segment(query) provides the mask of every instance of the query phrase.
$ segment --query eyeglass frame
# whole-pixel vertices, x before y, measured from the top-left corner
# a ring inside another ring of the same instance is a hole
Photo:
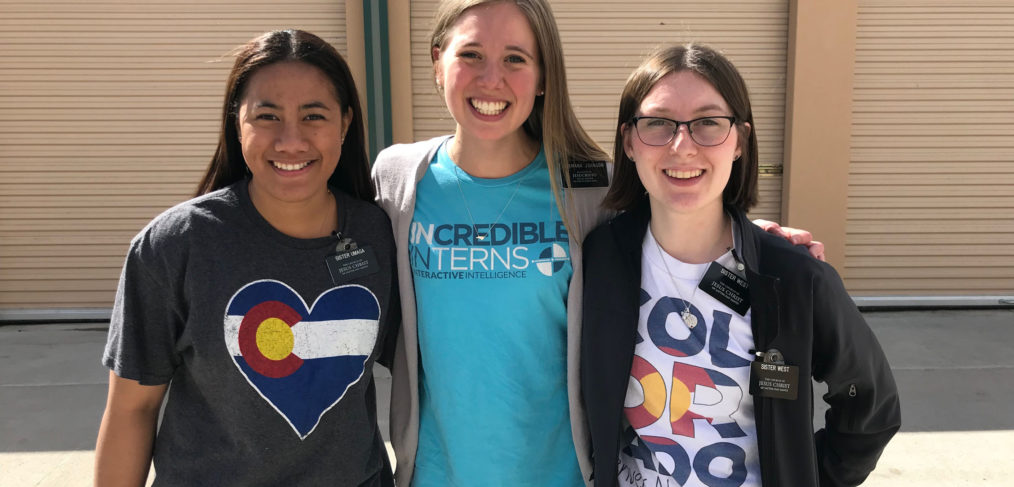
[[[664,117],[650,116],[635,116],[630,119],[629,123],[633,128],[639,140],[646,145],[654,147],[659,147],[668,145],[675,139],[676,135],[679,131],[681,125],[687,126],[689,138],[696,144],[703,147],[714,147],[724,144],[727,140],[738,120],[735,116],[711,116],[701,117],[687,121],[680,121]],[[695,139],[691,128],[691,124],[698,121],[708,119],[727,119],[730,123],[729,130],[725,137],[719,142],[714,144],[702,144]],[[642,119],[660,119],[675,123],[676,126],[669,138],[666,142],[658,145],[648,143],[641,137],[637,127],[637,122]]]

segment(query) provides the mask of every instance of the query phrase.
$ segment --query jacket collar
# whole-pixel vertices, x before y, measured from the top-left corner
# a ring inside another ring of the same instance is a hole
[[[632,251],[636,249],[639,253],[651,218],[651,211],[648,196],[643,196],[632,209],[624,213],[613,221],[615,236],[622,249]],[[745,213],[738,209],[726,206],[725,211],[731,215],[733,228],[734,244],[733,252],[737,260],[743,263],[746,268],[759,274],[759,261],[756,235],[752,232],[756,229]]]
[[[640,201],[636,203],[634,208],[616,217],[613,221],[613,228],[616,240],[620,247],[628,251],[633,251],[640,252],[644,238],[646,234],[651,215],[650,207],[648,202],[648,198],[644,197]]]
[[[752,223],[744,212],[736,208],[726,207],[726,211],[731,215],[734,235],[734,252],[736,259],[743,263],[750,287],[752,322],[756,350],[765,350],[778,334],[781,323],[780,310],[780,283],[778,278],[761,272],[760,239],[763,232]],[[651,213],[648,198],[644,196],[634,208],[620,215],[613,220],[613,229],[615,238],[620,248],[626,250],[626,256],[640,269],[642,243],[651,217]]]
[[[743,263],[746,268],[755,272],[759,273],[759,260],[756,234],[754,234],[755,227],[743,211],[733,207],[726,206],[725,210],[732,218],[734,241],[734,253],[737,260]]]
[[[780,304],[781,285],[778,278],[761,272],[760,239],[763,232],[751,222],[743,211],[736,208],[726,207],[726,211],[732,216],[734,229],[736,258],[744,264],[750,288],[752,315],[752,325],[756,350],[766,351],[781,329]]]

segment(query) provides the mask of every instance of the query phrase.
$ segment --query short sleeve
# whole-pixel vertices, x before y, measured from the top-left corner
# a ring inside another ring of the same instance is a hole
[[[160,262],[157,266],[145,255],[159,255],[153,250],[147,235],[141,234],[131,243],[120,278],[115,299],[102,363],[120,377],[137,381],[144,385],[155,385],[168,383],[180,361],[176,344],[183,330],[184,318],[177,294],[173,290],[179,287],[164,270],[169,267]]]

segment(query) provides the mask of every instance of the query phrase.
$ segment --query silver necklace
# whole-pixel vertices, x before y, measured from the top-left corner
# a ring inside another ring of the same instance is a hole
[[[689,301],[683,298],[683,297],[676,280],[670,271],[657,238],[656,239],[653,234],[653,239],[660,258],[666,271],[666,272],[684,305],[684,309],[680,314],[681,319],[690,330],[696,327],[698,323],[696,316],[691,313],[689,307]],[[695,296],[697,288],[696,285],[691,295],[691,300]]]
[[[330,200],[331,206],[324,214],[325,216],[320,229],[319,233],[326,236],[329,233],[326,230],[327,225],[329,221],[333,221],[337,227],[337,201],[333,194],[331,193],[330,189],[327,189],[327,195]],[[330,212],[331,208],[335,208],[335,219],[331,220],[330,216]],[[334,231],[330,232],[330,233],[334,234]],[[337,229],[335,227],[335,232]]]
[[[517,194],[524,180],[533,172],[531,170],[516,182],[515,188],[510,197],[497,216],[495,220],[491,223],[487,232],[480,234],[477,229],[477,226],[470,210],[467,199],[463,192],[460,178],[458,174],[459,167],[455,164],[452,169],[454,174],[456,183],[474,232],[477,240],[482,241],[489,237],[493,230],[494,226],[498,223],[505,212],[510,205]],[[529,169],[527,167],[521,170]]]

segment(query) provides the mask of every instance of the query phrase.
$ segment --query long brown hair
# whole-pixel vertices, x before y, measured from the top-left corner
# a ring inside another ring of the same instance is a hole
[[[621,211],[632,209],[644,195],[645,189],[638,176],[634,162],[627,155],[624,149],[624,137],[631,129],[629,122],[635,115],[641,103],[657,83],[668,74],[685,71],[693,72],[708,81],[726,101],[735,117],[741,154],[739,160],[733,165],[729,180],[723,192],[723,204],[747,211],[756,204],[758,192],[758,157],[756,132],[748,90],[745,81],[732,63],[718,51],[703,45],[690,44],[683,46],[664,48],[650,55],[629,77],[621,95],[615,140],[614,157],[614,178],[603,203],[605,207]]]
[[[522,127],[526,134],[544,146],[553,191],[561,216],[570,233],[580,242],[580,223],[569,221],[561,188],[556,176],[561,174],[569,185],[569,162],[608,161],[608,156],[587,133],[579,122],[571,104],[567,84],[562,44],[555,19],[548,2],[544,0],[445,0],[440,3],[435,16],[430,46],[442,50],[446,45],[448,33],[466,10],[476,6],[498,3],[511,3],[517,6],[526,17],[536,39],[544,88],[544,96],[537,96],[531,113]]]
[[[268,31],[237,49],[235,62],[227,80],[218,145],[205,174],[197,187],[196,195],[206,194],[244,179],[246,167],[239,140],[237,117],[239,104],[244,94],[247,83],[258,70],[280,62],[293,61],[302,62],[320,69],[331,82],[343,114],[352,113],[352,119],[344,140],[338,165],[328,181],[329,185],[364,201],[373,202],[375,193],[369,177],[370,169],[366,151],[362,109],[351,72],[346,62],[333,46],[311,33],[299,30]]]

